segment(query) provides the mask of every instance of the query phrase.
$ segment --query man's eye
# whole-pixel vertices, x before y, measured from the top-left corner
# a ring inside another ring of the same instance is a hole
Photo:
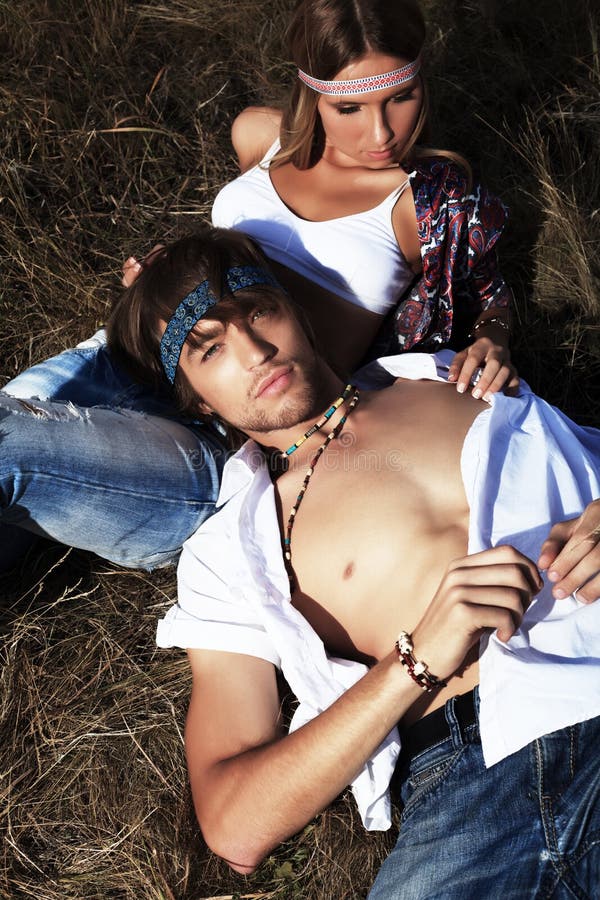
[[[267,307],[260,307],[254,309],[251,316],[252,321],[256,321],[257,319],[262,318],[270,314],[273,311]]]
[[[217,352],[221,345],[219,344],[213,344],[205,350],[202,357],[203,361],[211,359]]]

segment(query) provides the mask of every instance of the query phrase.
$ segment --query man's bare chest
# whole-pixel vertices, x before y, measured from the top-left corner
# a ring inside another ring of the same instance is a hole
[[[294,522],[291,547],[296,586],[293,600],[333,652],[363,658],[378,658],[381,648],[389,649],[390,636],[401,627],[408,628],[415,624],[436,588],[448,562],[466,551],[468,509],[460,472],[460,456],[465,432],[476,412],[456,421],[449,409],[424,411],[419,398],[428,392],[408,390],[403,416],[393,416],[395,406],[379,403],[351,429],[329,446],[316,468]],[[288,475],[280,488],[280,524],[284,528],[304,473],[301,469]],[[448,386],[436,385],[437,389],[429,392],[435,399],[440,389],[450,391]]]

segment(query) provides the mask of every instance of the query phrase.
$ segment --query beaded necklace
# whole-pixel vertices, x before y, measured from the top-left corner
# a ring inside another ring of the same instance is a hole
[[[289,457],[303,443],[316,432],[320,430],[325,423],[329,420],[335,411],[346,399],[353,389],[352,385],[348,384],[345,388],[341,396],[337,398],[329,408],[325,412],[322,417],[307,430],[304,435],[300,438],[286,450],[281,454],[283,459]]]
[[[299,492],[288,519],[284,541],[284,557],[290,583],[293,588],[294,580],[291,562],[291,538],[296,516],[317,463],[330,442],[337,438],[343,429],[348,417],[359,401],[359,390],[350,385],[344,395],[354,392],[346,412],[328,435],[323,443],[318,449],[311,461],[307,470]]]

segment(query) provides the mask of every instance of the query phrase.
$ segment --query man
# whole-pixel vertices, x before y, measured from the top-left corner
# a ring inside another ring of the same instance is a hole
[[[404,811],[398,844],[382,868],[371,897],[593,896],[599,870],[600,605],[591,603],[600,593],[600,456],[600,433],[578,428],[523,388],[519,398],[495,396],[492,405],[449,389],[441,374],[445,357],[415,356],[371,366],[357,381],[389,385],[370,392],[345,384],[318,355],[285,295],[262,265],[258,251],[240,236],[214,230],[161,251],[119,304],[109,330],[114,351],[154,377],[161,367],[186,408],[227,422],[252,439],[227,463],[216,512],[185,545],[179,569],[179,602],[159,625],[159,645],[187,647],[194,677],[186,734],[188,766],[198,819],[208,844],[240,872],[250,872],[275,845],[301,828],[351,782],[366,827],[389,826],[389,783],[398,755],[397,722],[406,735],[399,770]],[[300,703],[289,735],[281,734],[275,671],[279,665]],[[394,368],[404,376],[393,381],[385,371]]]

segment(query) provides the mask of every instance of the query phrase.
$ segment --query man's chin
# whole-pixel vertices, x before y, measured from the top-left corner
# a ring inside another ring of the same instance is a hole
[[[288,407],[275,415],[270,415],[266,413],[263,415],[257,415],[252,419],[246,418],[243,424],[234,426],[247,433],[258,436],[260,440],[281,431],[292,429],[299,426],[299,424],[309,419],[315,418],[319,415],[312,412],[312,407],[308,407],[308,411],[304,412],[300,408],[294,409]]]
[[[236,425],[239,429],[257,436],[259,440],[280,431],[296,428],[302,423],[319,417],[325,406],[314,390],[308,390],[299,396],[290,397],[286,394],[279,398],[277,403],[267,405],[272,407],[255,410],[253,415],[248,411],[242,418],[243,424]]]

